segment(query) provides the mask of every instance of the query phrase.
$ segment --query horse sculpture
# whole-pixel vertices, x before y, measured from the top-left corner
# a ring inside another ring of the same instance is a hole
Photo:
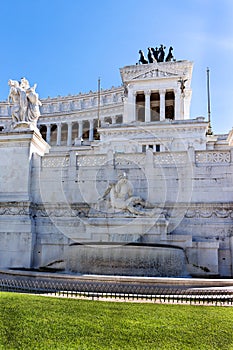
[[[164,50],[167,48],[161,44],[159,50],[158,49],[159,54],[158,58],[158,62],[164,62],[165,52]]]
[[[139,65],[140,63],[143,64],[148,64],[148,62],[145,58],[144,54],[142,50],[139,50],[140,57],[139,60]]]
[[[161,44],[159,48],[158,47],[154,48],[152,47],[148,47],[148,51],[147,56],[148,60],[146,59],[142,50],[139,50],[140,57],[138,63],[135,64],[145,64],[159,62],[166,62],[175,61],[174,57],[172,53],[173,47],[171,46],[170,45],[168,53],[165,59],[165,51],[166,47],[165,46]]]
[[[154,49],[152,46],[151,50],[156,61],[158,61],[158,58],[159,52],[157,47]]]
[[[157,62],[157,61],[154,56],[151,48],[149,46],[148,51],[148,55],[147,55],[149,63],[152,63]]]
[[[170,62],[174,57],[172,53],[173,48],[170,46],[169,51],[165,60],[166,62]]]

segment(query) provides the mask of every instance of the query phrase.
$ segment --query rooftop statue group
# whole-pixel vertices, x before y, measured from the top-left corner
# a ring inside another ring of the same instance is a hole
[[[38,93],[35,91],[37,84],[35,84],[31,88],[28,81],[26,78],[21,78],[20,82],[11,79],[7,82],[10,88],[8,100],[11,106],[11,114],[13,123],[13,127],[22,124],[26,125],[36,127],[37,121],[40,115],[40,111],[39,106],[41,106],[41,102],[40,102]]]
[[[139,50],[139,56],[140,54],[139,60],[139,64],[145,64],[157,62],[168,62],[173,61],[175,60],[173,55],[172,53],[173,49],[170,45],[169,51],[165,59],[165,51],[166,47],[162,45],[161,44],[159,49],[157,46],[154,50],[153,46],[148,48],[147,59],[146,59],[144,54],[142,50]]]

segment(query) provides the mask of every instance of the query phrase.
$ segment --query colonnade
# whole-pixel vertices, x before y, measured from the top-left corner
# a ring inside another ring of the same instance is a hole
[[[138,120],[137,109],[140,102],[137,103],[137,96],[142,95],[144,96],[144,100],[141,104],[145,108],[144,120],[142,121],[148,122],[152,122],[152,117],[153,105],[157,105],[158,112],[159,116],[159,122],[171,117],[167,114],[167,110],[169,106],[174,108],[173,117],[172,119],[184,119],[184,113],[181,108],[183,103],[185,102],[181,100],[185,97],[181,95],[180,89],[169,90],[163,89],[156,91],[151,90],[147,89],[143,91],[142,90],[138,91],[130,90],[129,88],[128,97],[128,120],[129,122]],[[154,97],[156,94],[156,101],[151,98],[152,94]]]
[[[94,127],[96,127],[96,120],[84,120],[86,121],[68,122],[58,122],[46,123],[40,124],[40,130],[45,140],[50,144],[52,140],[57,146],[62,145],[62,140],[64,143],[64,133],[66,138],[65,142],[67,146],[71,146],[73,143],[75,138],[81,139],[85,137],[87,139],[86,135],[88,135],[88,140],[93,142],[94,136]],[[54,133],[56,133],[56,140],[54,140]],[[75,131],[74,129],[75,126]]]
[[[98,119],[90,119],[88,120],[66,121],[56,122],[58,121],[52,121],[49,123],[41,121],[39,127],[43,138],[50,144],[59,146],[64,145],[70,146],[74,143],[76,138],[80,140],[82,139],[90,142],[94,140],[95,132],[98,126]],[[116,116],[106,117],[100,122],[102,123],[106,122],[112,124],[119,123],[119,119],[122,123],[122,116],[117,114]]]

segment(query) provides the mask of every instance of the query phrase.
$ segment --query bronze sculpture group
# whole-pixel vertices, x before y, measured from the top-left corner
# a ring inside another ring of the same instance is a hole
[[[166,47],[161,44],[159,48],[158,47],[154,48],[152,47],[148,47],[147,60],[142,50],[139,50],[140,57],[139,58],[139,64],[145,64],[157,62],[169,62],[173,60],[174,61],[175,60],[173,55],[172,52],[173,49],[172,46],[170,46],[169,51],[165,59],[165,51]]]

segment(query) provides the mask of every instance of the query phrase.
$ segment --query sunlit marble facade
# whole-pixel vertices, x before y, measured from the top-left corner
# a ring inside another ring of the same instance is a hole
[[[11,107],[8,102],[0,102],[0,135],[1,157],[0,211],[1,229],[0,267],[49,267],[69,270],[69,247],[72,242],[90,243],[103,242],[124,244],[132,242],[141,244],[141,250],[145,253],[147,244],[157,244],[182,249],[185,257],[185,271],[179,275],[204,276],[233,276],[233,175],[232,151],[233,139],[232,129],[227,135],[213,135],[209,133],[209,124],[202,115],[190,120],[191,84],[193,63],[185,60],[128,66],[121,69],[122,86],[105,90],[70,96],[43,99],[38,126],[42,137],[31,132],[9,132],[11,121]],[[133,190],[132,197],[140,198],[149,203],[154,211],[151,215],[143,206],[140,211],[136,204],[133,210],[128,206],[117,208],[107,192],[110,185],[116,184],[122,173],[131,182]],[[182,263],[173,256],[168,265],[175,267],[167,274],[178,276],[176,266]],[[149,275],[159,276],[161,270],[154,268]],[[137,274],[135,267],[130,274]]]

